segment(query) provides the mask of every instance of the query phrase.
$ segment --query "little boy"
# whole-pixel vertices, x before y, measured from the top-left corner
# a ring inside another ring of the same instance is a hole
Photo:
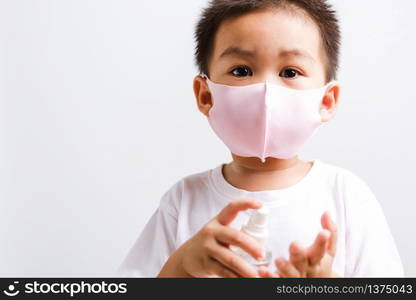
[[[301,148],[313,135],[321,124],[333,118],[337,108],[340,88],[336,80],[340,35],[337,18],[330,5],[324,0],[214,0],[209,3],[196,27],[196,62],[201,74],[195,77],[193,87],[198,108],[207,118],[213,130],[231,151],[232,161],[209,170],[182,178],[164,194],[157,209],[118,270],[119,274],[137,277],[398,277],[404,276],[401,259],[380,205],[366,183],[350,171],[318,160],[302,161],[297,155]],[[254,238],[239,229],[253,211],[266,205],[270,212],[268,247],[273,253],[273,268],[256,268],[234,252],[231,246],[237,246],[257,259],[264,257],[264,247]]]

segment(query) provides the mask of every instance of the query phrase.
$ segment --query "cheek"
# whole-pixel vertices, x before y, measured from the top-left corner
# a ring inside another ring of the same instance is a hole
[[[317,67],[315,71],[316,71],[316,75],[317,77],[320,81],[321,85],[323,85],[327,83],[330,79],[331,75],[331,71],[330,64],[325,54],[325,57],[320,59],[320,60],[317,64],[317,66],[319,66],[319,68]]]
[[[309,69],[308,77],[312,80],[315,87],[319,87],[324,85],[327,83],[328,73],[327,66],[320,62],[318,62],[314,64],[314,66]]]

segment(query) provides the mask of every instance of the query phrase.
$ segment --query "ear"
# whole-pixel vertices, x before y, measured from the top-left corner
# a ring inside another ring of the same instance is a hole
[[[195,96],[197,105],[199,110],[206,116],[208,116],[208,113],[212,106],[212,98],[207,84],[205,78],[202,77],[198,75],[194,78],[193,85],[194,94]]]
[[[320,105],[320,113],[322,122],[327,122],[335,116],[338,104],[340,87],[339,82],[335,81],[330,84],[325,93],[322,99],[322,101]]]

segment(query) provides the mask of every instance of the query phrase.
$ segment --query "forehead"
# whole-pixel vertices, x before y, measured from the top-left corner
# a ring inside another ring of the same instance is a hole
[[[323,49],[319,29],[316,23],[304,13],[285,9],[268,9],[248,13],[238,17],[226,20],[222,22],[214,38],[214,44],[212,56],[212,62],[225,59],[223,53],[230,52],[230,48],[237,47],[243,48],[252,52],[264,60],[276,58],[281,53],[290,50],[294,50],[295,54],[308,54],[317,62],[323,62]],[[233,55],[226,55],[230,57]]]

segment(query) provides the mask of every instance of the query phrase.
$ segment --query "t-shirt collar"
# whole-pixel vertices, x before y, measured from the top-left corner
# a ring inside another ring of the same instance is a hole
[[[257,191],[249,191],[237,188],[225,180],[222,171],[224,163],[222,163],[210,171],[210,180],[213,187],[216,191],[219,194],[229,201],[245,197],[255,198],[264,202],[282,203],[291,198],[292,197],[286,197],[290,194],[296,193],[304,189],[311,182],[321,165],[321,160],[315,159],[311,168],[305,176],[298,182],[286,188],[281,189]]]

